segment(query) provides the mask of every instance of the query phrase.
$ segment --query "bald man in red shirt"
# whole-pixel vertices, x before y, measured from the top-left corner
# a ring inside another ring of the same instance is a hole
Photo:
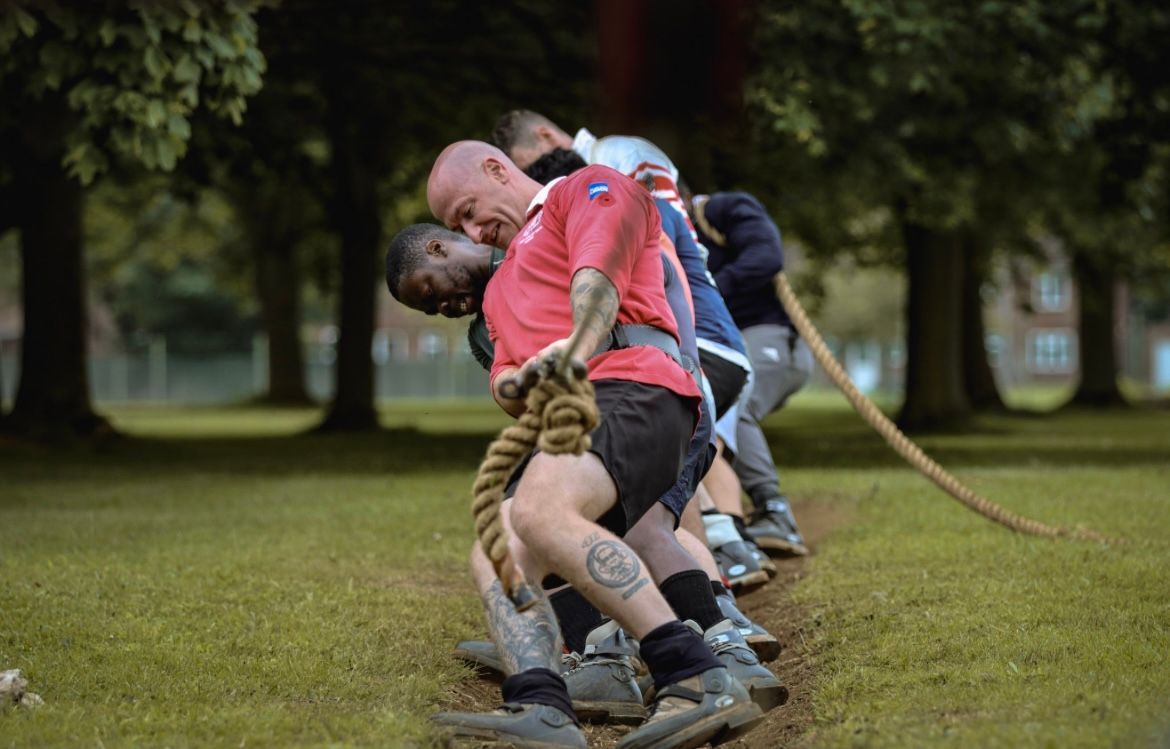
[[[491,372],[492,394],[507,412],[518,415],[525,405],[501,391],[501,385],[537,366],[545,355],[563,351],[575,330],[580,344],[569,354],[588,363],[602,417],[590,451],[580,456],[533,454],[519,470],[503,514],[512,528],[512,555],[531,582],[538,583],[551,573],[565,580],[641,642],[641,655],[655,680],[656,702],[646,723],[623,738],[618,747],[673,747],[734,738],[757,723],[763,714],[694,630],[682,624],[648,575],[643,561],[619,537],[648,512],[666,512],[656,500],[676,482],[697,416],[698,387],[679,362],[676,325],[663,291],[659,216],[649,196],[637,184],[607,167],[592,166],[546,188],[526,176],[500,151],[485,143],[465,141],[448,146],[437,159],[428,181],[427,200],[436,218],[478,243],[507,247],[506,256],[483,292],[483,309],[496,354]],[[472,568],[509,676],[503,684],[505,708],[489,714],[447,713],[437,718],[461,735],[529,744],[584,746],[558,669],[560,656],[555,620],[546,601],[522,614],[509,606],[489,561],[477,545],[472,554]],[[460,273],[457,265],[439,264],[407,289],[409,306],[454,315],[475,312],[477,280]],[[614,345],[615,326],[637,328],[641,345]],[[427,254],[441,252],[442,243],[426,242]]]

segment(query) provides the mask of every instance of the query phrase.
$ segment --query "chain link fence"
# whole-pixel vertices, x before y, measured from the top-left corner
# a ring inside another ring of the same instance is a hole
[[[199,354],[171,353],[164,338],[156,336],[143,346],[123,352],[90,354],[89,377],[92,397],[98,402],[148,402],[201,405],[243,402],[264,394],[268,380],[266,340],[258,335],[250,349]],[[378,399],[446,398],[488,395],[488,375],[466,349],[439,351],[413,359],[391,359],[374,350],[375,394]],[[323,402],[333,395],[335,350],[331,344],[313,343],[305,347],[305,382],[311,396]],[[0,394],[6,407],[12,404],[19,379],[19,340],[0,341]]]

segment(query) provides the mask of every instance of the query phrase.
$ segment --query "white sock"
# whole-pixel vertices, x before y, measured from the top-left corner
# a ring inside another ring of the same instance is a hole
[[[715,513],[702,515],[708,541],[711,548],[716,548],[733,541],[742,541],[742,537],[737,530],[731,516],[727,514]]]

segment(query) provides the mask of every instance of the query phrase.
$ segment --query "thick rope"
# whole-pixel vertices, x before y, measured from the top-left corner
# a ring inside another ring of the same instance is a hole
[[[965,506],[986,518],[1018,532],[1044,537],[1116,542],[1095,531],[1081,528],[1072,529],[1052,526],[1018,515],[972,491],[927,455],[898,428],[871,400],[858,390],[848,375],[835,358],[810,320],[792,290],[784,273],[780,271],[773,280],[777,294],[800,336],[807,342],[816,360],[858,413],[879,433],[892,448],[916,469]]]
[[[590,448],[590,433],[600,421],[592,383],[584,377],[578,378],[570,375],[564,378],[555,375],[543,377],[528,392],[525,411],[516,423],[505,428],[491,444],[480,466],[473,487],[472,513],[475,519],[475,530],[484,551],[490,559],[508,594],[520,610],[531,603],[521,590],[523,582],[508,553],[508,537],[499,511],[508,480],[519,463],[536,447],[549,454],[582,454]]]

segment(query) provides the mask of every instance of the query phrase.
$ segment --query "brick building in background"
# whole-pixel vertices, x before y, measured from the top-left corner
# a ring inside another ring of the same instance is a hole
[[[987,344],[990,360],[1002,387],[1032,384],[1074,385],[1078,376],[1078,292],[1066,259],[1053,251],[1045,263],[1023,262],[1001,267],[997,280],[998,289],[986,308]],[[1114,343],[1122,376],[1157,392],[1170,391],[1170,319],[1152,319],[1132,300],[1128,285],[1117,281]]]

